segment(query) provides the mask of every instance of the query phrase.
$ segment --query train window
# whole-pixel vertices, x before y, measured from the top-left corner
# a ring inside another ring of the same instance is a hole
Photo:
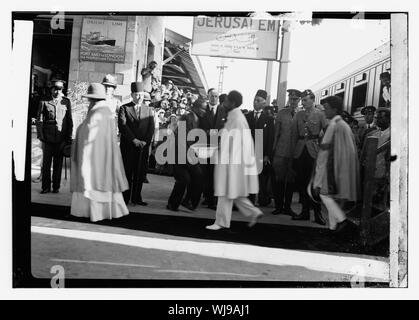
[[[356,110],[361,108],[365,106],[367,94],[367,83],[360,85],[353,88],[352,102],[351,109],[351,114],[353,114]]]
[[[366,80],[367,75],[366,73],[362,73],[362,74],[356,76],[355,79],[356,82],[360,82]]]
[[[391,62],[390,61],[384,64],[384,68],[387,72],[388,71],[391,69]]]
[[[344,83],[343,82],[341,83],[337,85],[336,84],[335,90],[338,90],[336,91],[344,89]]]
[[[322,97],[325,96],[329,95],[328,94],[328,90],[323,90],[321,94]]]

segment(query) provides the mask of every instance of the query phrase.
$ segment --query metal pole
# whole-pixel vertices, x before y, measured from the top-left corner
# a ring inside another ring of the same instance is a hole
[[[284,25],[282,27],[281,53],[279,66],[279,70],[277,92],[277,98],[278,110],[279,110],[285,107],[286,101],[287,80],[288,70],[289,57],[290,41],[290,32],[288,31],[289,25],[289,21],[284,21]]]
[[[273,65],[273,61],[267,61],[266,75],[265,84],[265,90],[268,94],[267,100],[267,104],[269,105],[271,101],[271,91],[272,77],[273,71],[272,73]]]

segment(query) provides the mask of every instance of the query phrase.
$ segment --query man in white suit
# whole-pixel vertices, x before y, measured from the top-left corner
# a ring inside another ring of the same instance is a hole
[[[246,119],[239,107],[242,103],[242,95],[237,91],[231,91],[228,95],[224,103],[227,113],[227,121],[221,133],[221,139],[220,150],[218,154],[218,161],[215,165],[214,178],[214,195],[218,197],[215,223],[205,228],[211,230],[219,230],[223,228],[229,228],[231,219],[233,203],[243,215],[250,217],[249,227],[253,226],[262,215],[261,210],[255,207],[247,197],[250,194],[257,194],[259,190],[258,179],[258,173],[253,141],[249,127]]]

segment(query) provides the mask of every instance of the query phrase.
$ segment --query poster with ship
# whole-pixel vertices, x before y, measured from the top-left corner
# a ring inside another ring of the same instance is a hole
[[[124,63],[125,59],[125,45],[127,25],[127,21],[123,20],[115,20],[92,18],[83,18],[80,48],[80,60],[116,63]]]

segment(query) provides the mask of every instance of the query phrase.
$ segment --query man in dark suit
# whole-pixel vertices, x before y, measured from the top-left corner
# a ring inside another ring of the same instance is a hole
[[[65,145],[71,143],[73,124],[71,112],[71,104],[69,99],[64,96],[62,92],[64,84],[63,81],[53,81],[50,98],[41,101],[39,105],[37,119],[37,131],[39,140],[43,142],[42,184],[42,194],[46,193],[51,191],[51,165],[53,162],[53,177],[52,179],[53,193],[59,193],[62,170],[63,156],[62,151]]]
[[[208,97],[208,102],[206,110],[199,120],[199,128],[203,130],[207,133],[207,140],[208,146],[213,141],[214,143],[218,143],[218,138],[214,139],[214,137],[218,137],[218,132],[223,128],[227,118],[227,112],[223,105],[224,104],[219,104],[219,96],[217,90],[212,88],[207,91]],[[203,204],[214,210],[216,209],[216,199],[214,196],[214,164],[209,163],[202,166],[204,173],[205,179],[203,192],[205,200],[204,200]]]
[[[141,193],[145,175],[147,153],[154,133],[154,115],[153,110],[144,103],[144,91],[142,83],[138,82],[131,83],[131,91],[132,101],[120,107],[118,115],[118,124],[120,135],[120,145],[126,176],[129,183],[129,189],[123,193],[126,204],[130,201],[134,204],[143,205],[148,205],[142,199]]]
[[[270,178],[272,171],[271,161],[272,157],[273,142],[275,130],[274,123],[274,118],[268,115],[264,110],[267,103],[267,92],[264,90],[258,90],[254,99],[254,110],[248,113],[246,116],[255,144],[255,154],[257,158],[256,160],[261,169],[259,176],[259,187],[258,202],[259,206],[267,206],[271,201],[268,191],[269,178]],[[255,139],[256,135],[256,130],[261,130],[262,134],[263,140]],[[255,204],[256,195],[250,195],[250,200]],[[263,147],[263,154],[258,153],[261,147]]]

